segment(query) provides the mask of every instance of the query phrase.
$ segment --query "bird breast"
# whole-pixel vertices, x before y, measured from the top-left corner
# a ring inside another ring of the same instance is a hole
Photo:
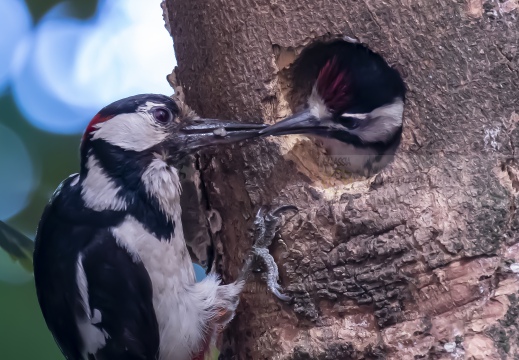
[[[381,153],[374,148],[370,147],[359,147],[331,138],[323,138],[319,137],[318,141],[326,150],[331,159],[332,163],[338,168],[349,172],[366,176],[370,176],[378,172],[391,162],[395,158],[394,149],[388,149],[387,152]]]
[[[194,270],[181,232],[175,230],[175,235],[168,241],[160,240],[150,233],[136,220],[129,215],[122,224],[112,230],[119,245],[125,247],[135,260],[142,262],[150,277],[153,290],[153,303],[159,327],[161,359],[190,359],[193,347],[196,347],[201,337],[199,325],[193,320],[198,318],[199,309],[200,305],[192,300],[188,289],[195,284]]]

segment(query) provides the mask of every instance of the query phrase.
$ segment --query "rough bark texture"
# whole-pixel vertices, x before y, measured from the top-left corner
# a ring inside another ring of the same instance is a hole
[[[452,359],[513,359],[519,357],[519,221],[516,213],[519,206],[519,12],[517,0],[499,1],[389,0],[385,1],[303,0],[167,0],[167,21],[174,40],[178,66],[176,74],[185,91],[187,103],[205,117],[278,120],[300,105],[300,100],[289,95],[291,86],[290,65],[305,46],[315,41],[344,36],[355,38],[381,54],[402,72],[409,91],[405,114],[404,140],[395,162],[374,178],[364,179],[337,175],[321,149],[304,136],[267,139],[220,151],[216,156],[201,158],[202,175],[211,209],[220,213],[224,225],[214,237],[224,280],[232,282],[251,243],[247,230],[258,206],[265,204],[295,204],[302,210],[281,231],[286,247],[277,242],[272,248],[282,273],[282,284],[294,298],[292,305],[278,302],[257,279],[247,286],[237,315],[224,335],[223,359]]]

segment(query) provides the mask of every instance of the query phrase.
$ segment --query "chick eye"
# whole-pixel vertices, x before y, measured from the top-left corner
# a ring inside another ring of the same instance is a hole
[[[165,124],[171,121],[172,120],[172,116],[171,112],[167,109],[162,107],[159,107],[152,109],[152,114],[155,120],[160,123]]]
[[[351,130],[357,128],[359,125],[359,119],[352,117],[345,117],[341,116],[340,118],[339,116],[338,122],[345,127]]]

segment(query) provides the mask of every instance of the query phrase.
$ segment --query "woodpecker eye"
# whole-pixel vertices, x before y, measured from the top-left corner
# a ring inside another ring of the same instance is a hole
[[[159,107],[152,109],[152,114],[155,120],[160,123],[165,124],[171,121],[172,119],[172,115],[170,111],[166,108],[162,107]]]
[[[338,118],[338,122],[346,128],[351,130],[357,128],[359,125],[359,119],[352,117],[344,117],[342,116]]]

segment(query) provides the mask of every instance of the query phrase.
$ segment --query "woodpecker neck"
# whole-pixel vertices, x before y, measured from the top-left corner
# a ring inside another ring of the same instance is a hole
[[[142,175],[141,179],[148,197],[157,201],[160,211],[171,221],[181,227],[181,210],[180,203],[181,185],[177,169],[167,164],[167,155],[154,153],[154,157]]]
[[[126,213],[132,216],[159,239],[168,241],[177,236],[182,236],[180,198],[180,182],[177,171],[174,167],[167,165],[167,154],[158,154],[151,151],[147,152],[139,152],[124,150],[100,140],[96,140],[95,146],[91,146],[82,162],[81,177],[81,195],[87,207],[97,211],[111,210]]]
[[[110,210],[121,211],[127,210],[129,204],[123,193],[121,185],[111,179],[103,168],[94,154],[90,154],[86,161],[85,167],[82,171],[81,194],[86,206],[96,211]]]

